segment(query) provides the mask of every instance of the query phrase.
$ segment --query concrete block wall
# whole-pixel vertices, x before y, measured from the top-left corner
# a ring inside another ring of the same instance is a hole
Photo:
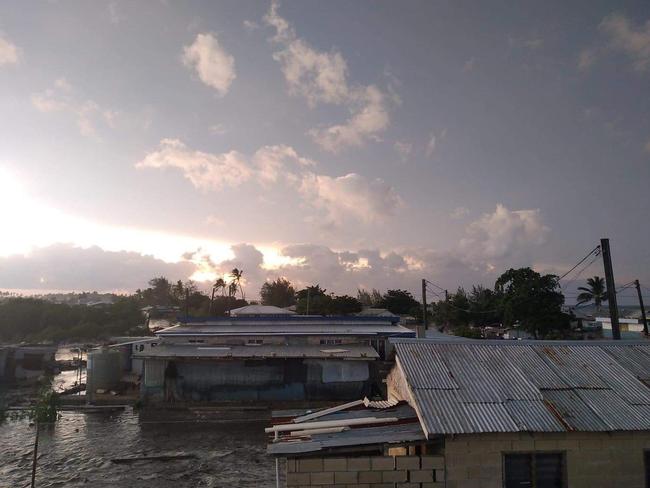
[[[561,452],[565,453],[567,487],[576,488],[643,487],[645,483],[644,462],[644,450],[650,450],[650,433],[645,432],[603,433],[586,433],[569,432],[565,433],[530,434],[522,433],[448,436],[445,443],[446,477],[446,488],[503,488],[503,454],[510,452]]]
[[[373,456],[369,457],[336,457],[293,459],[287,459],[287,487],[297,488],[317,486],[343,488],[440,488],[444,487],[444,458],[440,456]]]

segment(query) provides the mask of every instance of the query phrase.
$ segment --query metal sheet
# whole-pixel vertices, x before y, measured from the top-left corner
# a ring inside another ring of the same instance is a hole
[[[517,425],[516,430],[530,432],[558,432],[566,430],[563,424],[553,415],[542,401],[518,400],[513,400],[505,403],[504,407],[510,417]]]
[[[399,362],[403,367],[405,379],[413,394],[413,401],[428,435],[516,431],[536,432],[650,430],[650,388],[642,381],[648,374],[645,368],[650,366],[650,346],[636,343],[523,341],[514,343],[506,341],[482,341],[458,343],[430,340],[396,340],[395,345]],[[442,379],[430,378],[434,374],[443,374]],[[435,357],[433,365],[425,363]]]
[[[156,347],[146,348],[142,351],[134,352],[132,357],[157,358],[172,358],[176,357],[195,358],[300,358],[328,358],[375,359],[379,357],[378,353],[371,346],[359,345],[344,345],[338,350],[334,352],[326,346],[314,345],[303,345],[299,346],[287,345],[224,346],[190,345],[160,343]]]
[[[401,363],[412,386],[416,388],[459,389],[459,387],[452,377],[449,366],[443,360],[438,350],[426,346],[426,344],[400,344],[396,346]]]
[[[580,397],[574,390],[543,390],[542,394],[550,410],[555,413],[565,425],[567,431],[607,431],[608,427],[602,420]]]

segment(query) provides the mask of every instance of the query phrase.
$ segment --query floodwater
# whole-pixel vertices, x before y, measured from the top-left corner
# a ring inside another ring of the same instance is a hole
[[[145,487],[165,488],[190,487],[275,487],[275,460],[266,454],[266,436],[263,429],[268,423],[257,419],[216,422],[205,422],[193,420],[150,420],[129,409],[110,413],[89,413],[63,412],[62,417],[55,425],[40,426],[36,487]],[[25,421],[8,420],[0,425],[0,487],[24,488],[30,484],[35,427]],[[197,456],[191,459],[164,461],[141,461],[125,464],[112,463],[113,458],[165,455],[176,455],[184,454]]]

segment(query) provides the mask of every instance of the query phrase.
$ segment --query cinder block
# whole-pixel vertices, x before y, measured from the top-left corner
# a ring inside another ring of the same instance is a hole
[[[335,484],[353,484],[358,482],[358,472],[354,471],[343,471],[339,472],[335,472],[334,475]]]
[[[310,474],[311,478],[311,485],[330,485],[334,484],[334,472],[314,472]]]
[[[346,488],[374,488],[374,485],[371,486],[370,484],[349,484],[351,485],[346,485]]]
[[[416,456],[396,456],[395,459],[397,469],[420,469],[420,457]]]
[[[444,468],[444,463],[445,461],[443,456],[421,456],[421,469],[440,469]]]
[[[309,459],[303,459],[297,460],[297,472],[319,472],[323,471],[323,458],[311,458]]]
[[[409,473],[409,479],[410,481],[419,483],[424,482],[431,482],[435,481],[434,474],[434,470],[410,470]]]
[[[421,484],[422,488],[445,488],[445,483],[443,482],[433,482],[431,483],[423,483]]]
[[[359,483],[382,483],[382,473],[379,471],[362,471],[358,473],[358,479]]]
[[[323,471],[345,471],[347,468],[347,462],[346,458],[323,458]]]
[[[387,457],[381,456],[383,457],[371,457],[371,469],[381,471],[387,470],[391,470],[395,468],[395,458],[391,457]]]
[[[402,482],[406,482],[408,478],[407,475],[407,471],[382,471],[382,480],[384,483],[388,482],[393,483]]]
[[[347,458],[347,470],[356,470],[360,471],[367,470],[371,469],[370,457],[356,457],[352,458]]]
[[[443,469],[436,469],[434,472],[434,479],[437,481],[444,481],[445,479],[445,470]]]
[[[298,486],[308,484],[310,483],[310,473],[287,473],[286,482],[287,480],[287,486]]]
[[[407,482],[405,483],[397,483],[396,486],[400,488],[421,488],[421,483]]]
[[[296,460],[294,459],[287,459],[286,462],[286,467],[287,473],[291,473],[296,472]]]

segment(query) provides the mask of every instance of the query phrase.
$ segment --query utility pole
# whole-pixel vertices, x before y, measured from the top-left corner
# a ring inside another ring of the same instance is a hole
[[[449,297],[448,290],[446,289],[444,290],[445,294],[445,331],[449,329],[449,306],[448,308]]]
[[[209,310],[209,316],[212,316],[213,309],[213,305],[215,292],[215,286],[213,286],[212,290],[210,303]]]
[[[427,307],[426,292],[427,286],[426,279],[422,279],[422,296],[423,318],[423,326],[426,336],[426,332],[428,329],[428,324]]]
[[[642,294],[641,293],[640,284],[637,278],[634,282],[637,291],[641,313],[643,324],[643,332],[645,336],[648,336],[648,326],[645,311]]]
[[[618,314],[616,291],[609,244],[609,238],[601,238],[601,248],[603,259],[608,299],[610,318],[612,330],[612,338],[615,340],[620,340],[621,338]]]

